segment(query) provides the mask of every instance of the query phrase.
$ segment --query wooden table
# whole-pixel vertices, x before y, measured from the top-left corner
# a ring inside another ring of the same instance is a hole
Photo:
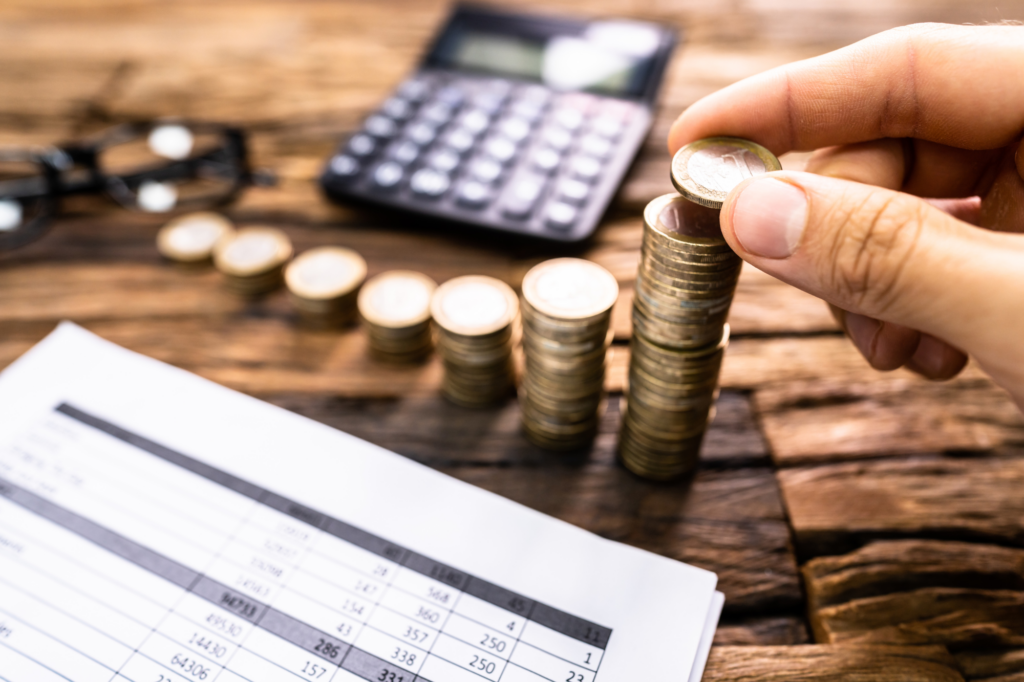
[[[931,384],[904,372],[874,373],[840,335],[822,303],[752,269],[744,270],[735,304],[719,409],[695,477],[669,486],[637,480],[614,462],[620,396],[628,359],[629,310],[641,231],[640,210],[651,197],[670,191],[664,138],[673,116],[696,99],[742,77],[843,45],[889,27],[916,21],[982,22],[1024,17],[1024,1],[886,0],[679,2],[610,0],[544,2],[522,2],[541,11],[634,16],[673,24],[687,32],[688,42],[673,62],[655,128],[594,242],[573,252],[608,267],[622,282],[608,384],[609,408],[593,451],[582,457],[556,457],[529,446],[519,433],[516,403],[480,412],[453,407],[438,396],[439,364],[397,370],[368,360],[362,331],[315,331],[298,326],[283,292],[247,303],[224,292],[214,270],[183,271],[160,261],[153,242],[159,220],[107,208],[74,208],[43,241],[0,259],[0,367],[8,364],[66,318],[115,342],[339,428],[599,534],[716,571],[727,600],[706,679],[1024,680],[1024,420],[1008,399],[973,365],[949,384]],[[7,0],[0,8],[0,143],[39,143],[67,139],[125,119],[171,115],[236,122],[253,130],[256,162],[278,171],[279,187],[252,190],[228,212],[237,222],[279,224],[301,249],[324,244],[347,245],[365,254],[371,274],[395,268],[418,269],[441,281],[460,274],[487,273],[517,285],[529,266],[555,253],[542,247],[431,233],[407,217],[330,206],[313,182],[325,156],[408,70],[446,9],[438,0],[382,2],[266,0],[157,3],[144,0]]]

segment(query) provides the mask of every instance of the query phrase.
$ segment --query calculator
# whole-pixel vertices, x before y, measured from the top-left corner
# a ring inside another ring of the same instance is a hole
[[[321,183],[328,197],[339,202],[367,202],[462,224],[564,242],[576,242],[591,236],[650,129],[656,97],[676,39],[676,33],[657,24],[625,20],[581,20],[511,13],[481,6],[458,5],[415,71],[339,147],[322,172]]]

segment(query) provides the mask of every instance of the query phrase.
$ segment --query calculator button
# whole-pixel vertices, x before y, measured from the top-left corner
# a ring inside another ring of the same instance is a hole
[[[520,88],[517,94],[517,98],[523,101],[531,102],[541,106],[545,105],[551,97],[551,92],[545,87],[538,85],[528,85]]]
[[[579,150],[589,156],[599,159],[604,159],[610,154],[613,146],[609,140],[595,135],[587,135],[579,142]]]
[[[417,102],[424,100],[430,92],[430,86],[426,81],[421,79],[413,79],[403,83],[398,90],[401,95],[410,101]]]
[[[388,190],[393,189],[401,182],[404,172],[401,165],[392,161],[388,161],[379,165],[373,173],[373,184],[380,189]]]
[[[457,203],[468,208],[481,208],[488,204],[492,199],[493,193],[489,186],[483,183],[475,181],[468,181],[463,184],[459,190],[457,198]]]
[[[570,175],[576,179],[590,182],[597,178],[601,172],[601,165],[599,161],[590,157],[576,157],[570,164]]]
[[[489,114],[493,114],[500,110],[508,97],[502,94],[486,93],[480,93],[472,98],[472,105],[477,109]]]
[[[437,134],[437,129],[430,125],[421,122],[410,125],[406,130],[406,134],[410,140],[421,146],[426,146],[433,142]]]
[[[559,202],[550,203],[545,212],[545,224],[552,229],[564,230],[569,228],[575,223],[578,213],[577,209],[567,203]]]
[[[515,144],[507,139],[499,138],[492,138],[485,143],[484,150],[487,155],[496,160],[502,163],[506,163],[512,159],[516,154],[517,148]]]
[[[489,183],[493,182],[499,178],[502,172],[502,165],[490,159],[481,158],[473,161],[469,168],[469,172],[472,177],[477,180],[485,183]]]
[[[474,145],[476,141],[475,135],[470,131],[464,128],[458,128],[448,134],[445,140],[446,145],[458,153],[464,154],[470,150]]]
[[[524,219],[532,213],[543,189],[543,182],[532,179],[520,179],[509,186],[505,199],[502,205],[502,213],[507,217],[515,219]]]
[[[530,125],[526,120],[519,118],[504,119],[498,126],[497,129],[500,134],[506,138],[514,142],[520,142],[529,136],[531,129]]]
[[[395,144],[389,149],[388,156],[395,161],[404,165],[408,165],[414,162],[420,156],[420,146],[409,140],[401,140]]]
[[[479,109],[475,109],[468,112],[460,118],[459,123],[461,127],[474,134],[479,134],[488,128],[491,122],[491,119],[487,112]]]
[[[354,177],[359,174],[361,167],[360,163],[350,155],[342,154],[332,158],[330,165],[331,172],[336,176],[342,179],[349,179]]]
[[[600,110],[602,117],[607,117],[616,119],[622,121],[628,120],[636,111],[636,105],[626,102],[615,100],[606,100],[601,106]]]
[[[606,138],[613,139],[617,138],[621,133],[623,129],[623,123],[617,119],[607,116],[601,116],[593,122],[591,130],[596,134]]]
[[[442,102],[434,102],[422,108],[421,115],[425,121],[427,121],[438,126],[444,125],[451,120],[454,114],[454,108],[449,104]]]
[[[348,152],[355,157],[366,157],[374,153],[377,146],[375,141],[369,135],[359,133],[353,136],[348,143]]]
[[[555,112],[553,116],[554,122],[566,130],[573,132],[577,130],[582,126],[584,119],[583,113],[576,109],[570,108],[563,108]]]
[[[381,108],[382,112],[393,119],[400,120],[406,120],[411,116],[412,108],[406,100],[399,98],[393,97],[384,102]]]
[[[590,186],[586,183],[575,180],[568,179],[561,182],[558,187],[557,197],[563,202],[569,204],[578,206],[584,204],[590,193]]]
[[[543,105],[539,105],[533,102],[520,100],[513,103],[510,109],[511,113],[518,117],[525,119],[531,122],[538,120],[541,116],[544,110]]]
[[[413,193],[421,198],[435,199],[444,194],[450,188],[450,178],[448,174],[432,168],[422,168],[414,173],[410,180],[410,187]]]
[[[583,93],[565,93],[559,99],[559,108],[569,108],[577,110],[584,114],[591,111],[596,101],[595,97],[591,95]]]
[[[457,168],[461,160],[460,155],[449,149],[443,149],[432,154],[428,161],[430,167],[443,172],[448,173]]]
[[[533,168],[544,173],[549,174],[557,168],[561,161],[561,154],[554,150],[549,148],[536,150],[531,159]]]
[[[364,129],[371,135],[378,138],[387,139],[394,137],[398,130],[398,127],[394,121],[387,117],[379,115],[372,115],[364,122]]]
[[[559,151],[564,151],[571,145],[573,138],[572,134],[564,130],[557,128],[549,128],[542,134],[542,140],[553,149]]]
[[[463,90],[457,86],[449,85],[439,90],[435,95],[435,100],[445,103],[453,107],[459,106],[465,100],[465,94]]]

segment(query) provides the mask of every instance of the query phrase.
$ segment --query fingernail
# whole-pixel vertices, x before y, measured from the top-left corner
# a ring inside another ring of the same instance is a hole
[[[752,182],[746,186],[736,200],[732,213],[733,231],[746,252],[762,257],[778,259],[786,258],[793,254],[799,243],[805,227],[807,216],[807,197],[799,187],[771,178],[765,178]]]
[[[863,315],[848,312],[845,316],[845,327],[851,339],[864,356],[870,360],[873,351],[872,346],[881,326],[879,321]]]

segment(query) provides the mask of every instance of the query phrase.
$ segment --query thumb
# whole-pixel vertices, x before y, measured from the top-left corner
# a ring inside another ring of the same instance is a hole
[[[910,195],[848,181],[805,173],[783,171],[745,181],[730,193],[720,214],[724,236],[737,253],[756,267],[845,310],[920,330],[942,339],[981,359],[983,366],[1023,361],[1019,340],[1024,336],[1024,315],[1020,314],[1024,291],[1024,236],[992,232],[971,226]]]

